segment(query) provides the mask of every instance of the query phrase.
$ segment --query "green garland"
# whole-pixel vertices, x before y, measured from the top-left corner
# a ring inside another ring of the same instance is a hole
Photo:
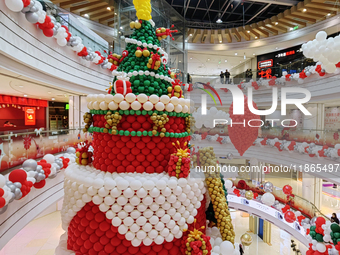
[[[155,135],[152,134],[152,131],[131,131],[117,130],[117,135],[124,136],[159,136],[160,132],[156,132],[158,133]],[[165,137],[178,138],[182,138],[192,135],[186,132],[180,133],[175,133],[165,132]],[[104,133],[104,128],[94,127],[90,127],[87,131],[91,133],[96,132]],[[112,134],[112,130],[110,128],[107,133]]]
[[[150,116],[154,113],[161,115],[165,113],[167,115],[171,117],[187,117],[192,115],[188,113],[179,113],[173,112],[161,111],[153,110],[155,111],[137,110],[122,110],[116,111],[118,110],[113,111],[109,110],[90,110],[90,113],[93,114],[105,114],[109,111],[110,111],[114,114],[115,112],[119,112],[120,115],[135,115],[133,114],[140,115],[150,115]]]

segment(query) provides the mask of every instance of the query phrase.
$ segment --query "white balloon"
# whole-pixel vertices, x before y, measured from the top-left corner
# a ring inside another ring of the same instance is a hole
[[[325,31],[321,31],[316,34],[316,39],[318,42],[322,42],[326,40],[327,36],[327,33]]]
[[[317,251],[321,252],[319,253],[324,253],[326,250],[326,246],[322,243],[317,243],[316,246]]]
[[[55,156],[51,154],[46,154],[43,158],[45,161],[46,159],[46,162],[51,164],[54,163],[55,159]]]
[[[24,7],[23,1],[19,0],[5,0],[5,3],[6,5],[11,11],[16,12],[20,12]]]
[[[225,255],[232,254],[234,250],[234,246],[231,242],[227,241],[225,241],[221,243],[219,247],[220,247],[220,253],[223,255]]]
[[[275,198],[273,194],[269,193],[265,193],[262,197],[261,199],[262,203],[267,204],[265,205],[272,206],[274,204],[275,200]]]
[[[228,189],[232,188],[233,186],[233,182],[230,180],[226,180],[225,183],[225,188]]]

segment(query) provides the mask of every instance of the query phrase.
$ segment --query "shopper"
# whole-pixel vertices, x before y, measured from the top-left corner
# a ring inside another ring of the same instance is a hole
[[[249,82],[251,80],[252,76],[252,70],[251,69],[247,69],[246,74],[246,81]]]
[[[244,250],[243,249],[242,244],[239,244],[239,249],[240,255],[243,255],[244,254]]]
[[[187,82],[188,84],[192,83],[192,78],[190,74],[188,72],[187,77]]]
[[[225,79],[225,84],[229,84],[230,80],[230,71],[229,73],[228,69],[226,69],[225,75],[226,81]]]
[[[225,77],[225,73],[224,75],[223,71],[221,71],[220,76],[220,78],[221,84],[225,84],[224,79]]]
[[[332,213],[331,221],[332,223],[336,223],[339,224],[339,220],[336,214],[337,213]]]

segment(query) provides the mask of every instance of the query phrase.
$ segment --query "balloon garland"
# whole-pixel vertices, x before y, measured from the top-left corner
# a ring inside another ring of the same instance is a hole
[[[55,178],[62,169],[66,169],[70,162],[74,162],[76,157],[75,152],[76,151],[72,146],[65,151],[67,152],[59,157],[56,157],[51,154],[47,154],[38,162],[32,159],[28,159],[22,164],[22,168],[11,171],[8,176],[0,175],[0,214],[4,213],[7,209],[9,204],[15,200],[19,200],[23,198],[29,194],[33,187],[37,189],[43,188],[46,184],[46,180]]]
[[[56,40],[58,45],[62,47],[68,46],[79,56],[88,61],[101,66],[101,68],[110,70],[111,72],[118,67],[111,61],[112,57],[109,56],[108,58],[104,57],[99,51],[95,51],[83,45],[82,40],[79,36],[73,36],[71,32],[69,32],[68,27],[59,23],[53,16],[47,15],[43,8],[42,4],[37,0],[5,0],[5,3],[8,8],[9,9],[14,12],[20,12],[20,11],[24,14],[27,21],[35,25],[42,30],[43,34],[47,37],[54,37]],[[123,59],[119,59],[120,63]]]

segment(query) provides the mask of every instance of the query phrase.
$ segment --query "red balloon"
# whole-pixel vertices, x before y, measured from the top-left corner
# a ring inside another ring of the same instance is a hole
[[[3,208],[5,205],[6,204],[6,200],[2,197],[0,197],[0,208]]]
[[[40,189],[44,187],[46,183],[46,181],[45,180],[41,180],[40,182],[34,184],[33,186],[38,189]]]
[[[293,190],[291,186],[289,185],[285,185],[283,188],[283,190],[284,194],[289,195],[291,195]]]
[[[4,191],[1,187],[0,189],[0,196],[1,198],[4,194]]]
[[[17,170],[13,170],[9,175],[9,180],[14,183],[14,182],[18,182],[23,183],[25,180],[26,182],[27,175],[26,171],[25,171],[21,169],[15,169]]]
[[[294,213],[295,212],[289,211],[287,211],[284,215],[285,220],[289,223],[293,223],[296,219],[296,217]]]

